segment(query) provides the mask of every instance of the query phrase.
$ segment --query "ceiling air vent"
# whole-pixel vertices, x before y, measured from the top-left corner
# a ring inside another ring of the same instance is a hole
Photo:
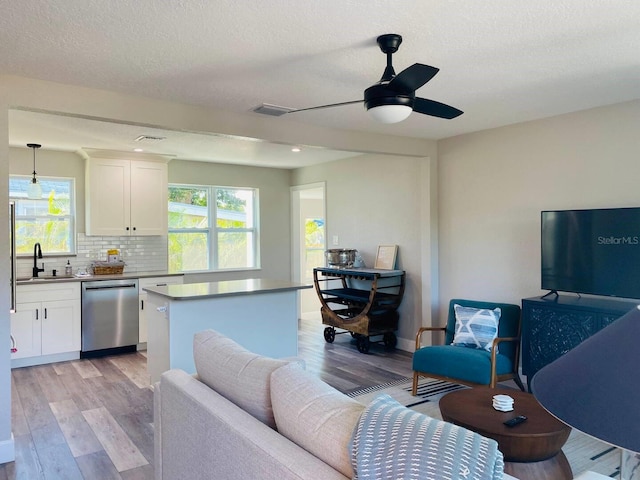
[[[166,137],[160,136],[145,135],[141,135],[134,139],[135,142],[151,143],[161,141],[166,139]]]
[[[253,112],[265,115],[274,116],[281,116],[292,111],[294,109],[286,107],[263,103],[259,106],[253,109]]]

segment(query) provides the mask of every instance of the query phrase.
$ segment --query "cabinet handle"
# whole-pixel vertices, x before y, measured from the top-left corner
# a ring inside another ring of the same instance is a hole
[[[44,311],[44,319],[47,319],[47,308],[45,308]]]
[[[35,310],[36,314],[36,320],[39,320],[39,310],[37,309]]]
[[[144,310],[144,300],[141,300],[141,310]]]
[[[130,227],[126,227],[126,231],[129,231],[130,229]]]
[[[133,227],[133,231],[136,231],[136,227]]]

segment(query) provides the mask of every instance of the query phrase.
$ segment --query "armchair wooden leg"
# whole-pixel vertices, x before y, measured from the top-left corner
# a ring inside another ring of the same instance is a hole
[[[415,396],[417,395],[417,391],[418,381],[419,376],[417,372],[414,372],[413,375],[412,391],[412,395]]]

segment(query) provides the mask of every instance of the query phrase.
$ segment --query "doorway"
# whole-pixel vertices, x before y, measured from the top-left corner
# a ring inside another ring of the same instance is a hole
[[[325,192],[326,186],[324,182],[291,187],[292,211],[292,245],[293,249],[292,274],[293,281],[303,283],[313,284],[313,268],[325,265],[326,235],[326,205]],[[300,304],[299,312],[301,316],[314,313],[319,314],[320,304],[315,289],[300,290]]]

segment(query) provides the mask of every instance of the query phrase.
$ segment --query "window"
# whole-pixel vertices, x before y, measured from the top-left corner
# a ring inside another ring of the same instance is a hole
[[[313,281],[313,267],[325,266],[325,223],[323,219],[311,218],[305,219],[305,267],[305,281]]]
[[[168,195],[168,260],[170,272],[179,272],[254,268],[258,268],[258,235],[257,220],[258,216],[257,201],[258,193],[257,189],[235,188],[208,186],[170,185]]]
[[[45,254],[75,254],[75,188],[74,179],[68,178],[56,178],[38,177],[42,190],[42,199],[27,199],[27,187],[31,181],[31,177],[15,176],[9,176],[9,196],[16,204],[16,254],[21,255],[32,255],[34,243],[39,242]]]

